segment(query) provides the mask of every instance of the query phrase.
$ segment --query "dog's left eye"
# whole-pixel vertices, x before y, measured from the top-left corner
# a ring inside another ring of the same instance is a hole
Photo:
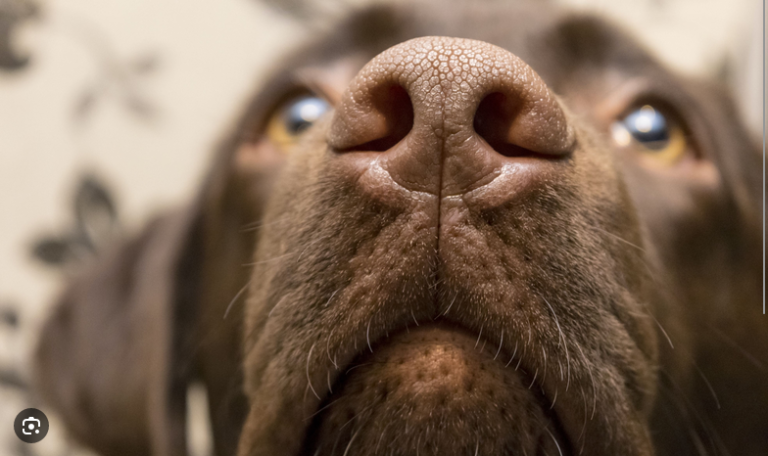
[[[309,94],[303,94],[289,99],[276,109],[269,120],[266,130],[266,134],[270,141],[281,146],[286,146],[295,142],[299,136],[320,118],[324,114],[330,109],[328,102],[317,96]]]
[[[674,164],[683,157],[688,148],[684,130],[674,118],[665,114],[653,106],[647,104],[631,112],[622,119],[615,122],[612,127],[612,135],[617,144],[623,147],[634,146],[645,155],[665,165],[670,165]]]

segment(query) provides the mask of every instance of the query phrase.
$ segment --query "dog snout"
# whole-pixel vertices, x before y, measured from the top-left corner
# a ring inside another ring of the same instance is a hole
[[[481,41],[442,37],[425,37],[411,40],[388,49],[371,60],[350,83],[335,113],[328,137],[328,144],[336,153],[361,159],[365,166],[375,163],[384,168],[396,183],[410,190],[430,193],[443,197],[464,194],[492,181],[506,165],[523,161],[535,172],[538,163],[569,156],[574,149],[574,134],[558,101],[547,86],[531,67],[509,51]],[[536,174],[528,172],[520,175],[528,178]]]

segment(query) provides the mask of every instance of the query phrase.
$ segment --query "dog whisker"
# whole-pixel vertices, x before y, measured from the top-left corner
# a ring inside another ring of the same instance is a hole
[[[518,343],[516,340],[515,345],[515,347],[511,356],[509,360],[505,366],[505,368],[509,366],[515,358],[518,348]]]
[[[326,353],[329,360],[337,371],[339,368],[338,364],[337,364],[335,356],[334,356],[332,360],[330,353],[330,340],[332,335],[335,328],[331,328],[331,331],[326,339]]]
[[[584,353],[582,347],[578,342],[574,341],[576,347],[580,352],[583,365],[587,367],[587,372],[590,378],[591,382],[593,398],[592,415],[593,417],[596,409],[597,393],[597,388],[593,373],[593,369],[592,365]],[[582,389],[582,394],[584,394],[583,387]],[[585,405],[585,411],[587,408],[585,403]]]
[[[411,310],[411,315],[415,324],[417,325],[415,326],[419,326],[419,324],[414,313],[412,309]]]
[[[737,351],[745,358],[756,368],[763,372],[768,371],[768,369],[764,363],[758,360],[759,359],[739,345],[729,337],[724,334],[717,328],[711,325],[707,325],[710,330],[722,340],[730,346]]]
[[[495,360],[497,359],[503,345],[504,335],[504,330],[502,330],[501,333],[500,337],[500,341],[499,346],[495,355],[493,359]]]
[[[659,321],[656,318],[653,314],[649,313],[648,314],[654,321],[664,336],[671,348],[674,350],[674,345],[670,337]]]
[[[556,438],[555,437],[548,428],[545,427],[544,429],[549,435],[552,439],[556,446],[559,454],[559,456],[563,456],[563,453],[561,448]]]
[[[240,297],[248,288],[251,284],[252,282],[250,279],[237,293],[227,306],[222,319],[226,319],[230,311],[234,304]]]
[[[386,432],[390,426],[390,425],[391,424],[387,423],[380,433],[377,442],[375,449],[373,453],[374,454],[378,454],[378,450],[380,446],[380,444]]]
[[[366,334],[366,338],[368,347],[370,352],[373,353],[373,350],[371,345],[370,336],[370,329],[371,321],[369,320],[367,325]]]
[[[375,404],[372,404],[367,406],[361,410],[353,416],[340,427],[339,430],[340,431],[342,430],[359,416],[371,409]]]
[[[522,358],[522,355],[519,359],[518,357],[518,362],[515,368],[515,370],[516,372],[519,368],[521,364],[523,356]]]
[[[537,368],[536,370],[533,378],[530,385],[528,387],[529,391],[535,383],[537,378],[539,369]]]
[[[719,411],[721,408],[720,402],[716,393],[712,385],[704,373],[695,362],[692,361],[693,366],[700,376],[706,385],[714,400],[717,408]]]
[[[564,349],[566,358],[567,380],[567,384],[570,383],[570,358],[568,350],[568,344],[566,340],[565,335],[561,327],[558,319],[554,309],[547,299],[540,295],[539,295],[546,304],[553,316],[554,321],[558,331],[559,337],[559,341],[562,345]],[[567,386],[566,389],[567,392]]]
[[[581,441],[581,448],[580,453],[582,452],[585,444],[585,440],[583,438],[586,428],[588,421],[589,421],[587,416],[588,412],[588,407],[587,403],[586,394],[583,387],[580,389],[583,402],[583,408],[584,412],[583,423],[581,430],[578,437],[577,436],[577,441]]]
[[[449,305],[442,314],[439,315],[441,316],[446,316],[448,312],[451,308],[456,300],[457,296],[456,298],[455,294]]]
[[[308,353],[306,365],[306,374],[308,385],[315,397],[319,400],[321,400],[321,398],[312,385],[312,383],[310,375],[310,369],[309,367],[312,354],[313,351],[315,347],[315,344],[313,343]]]
[[[304,421],[308,421],[310,420],[324,411],[339,401],[341,399],[336,399],[320,408],[312,414],[305,418],[304,417]]]
[[[328,307],[330,303],[334,297],[341,289],[342,288],[338,288],[332,293],[326,302],[323,307]]]
[[[483,326],[481,324],[481,326],[476,343],[474,347],[474,349],[477,349],[477,347],[481,339],[482,334],[483,330]]]
[[[362,427],[360,427],[353,435],[348,443],[346,448],[343,454],[343,456],[347,456],[352,444],[359,433],[362,429]]]
[[[558,395],[559,390],[557,389],[556,388],[555,392],[550,408],[551,411],[554,408]]]
[[[274,311],[286,300],[287,300],[287,296],[282,296],[278,302],[271,308],[268,314],[268,318],[271,318]]]
[[[607,235],[640,251],[641,252],[645,253],[645,250],[641,247],[615,234],[600,228],[594,225],[587,225],[592,229]]]
[[[661,383],[660,393],[664,395],[666,399],[665,404],[673,406],[675,411],[678,415],[673,417],[674,421],[687,423],[685,430],[690,440],[694,445],[699,455],[704,455],[708,454],[706,447],[695,428],[699,427],[705,431],[710,443],[710,447],[718,453],[725,455],[730,453],[722,444],[717,433],[713,428],[711,424],[693,404],[689,400],[677,384],[666,371],[660,370],[669,382],[669,386]],[[670,385],[674,390],[669,387]]]
[[[360,367],[361,367],[373,364],[374,363],[362,363],[351,367],[345,372],[345,375],[348,375],[351,371]]]

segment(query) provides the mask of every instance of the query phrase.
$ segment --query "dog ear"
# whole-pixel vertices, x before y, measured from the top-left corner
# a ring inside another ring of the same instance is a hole
[[[184,340],[194,316],[194,304],[189,301],[189,293],[179,293],[179,280],[187,283],[195,268],[199,231],[199,212],[193,208],[156,219],[137,237],[109,252],[87,272],[72,282],[60,299],[42,330],[35,357],[36,385],[43,399],[59,413],[76,439],[102,454],[153,454],[162,455],[185,454],[185,438],[186,386],[192,373],[192,362]]]
[[[75,438],[98,452],[113,455],[133,454],[186,455],[186,392],[191,381],[201,380],[207,389],[216,454],[233,454],[248,407],[242,388],[240,364],[242,308],[260,219],[275,175],[285,156],[267,142],[243,140],[243,130],[252,127],[251,119],[238,123],[223,141],[195,203],[185,209],[154,219],[137,237],[111,250],[104,250],[88,271],[71,281],[43,327],[35,356],[36,385],[44,401],[59,413]],[[100,215],[110,215],[110,206],[97,192],[85,199],[95,201]]]

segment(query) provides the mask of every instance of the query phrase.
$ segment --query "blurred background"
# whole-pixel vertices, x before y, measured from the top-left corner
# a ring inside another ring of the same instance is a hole
[[[247,94],[265,76],[272,62],[350,7],[370,0],[325,1],[275,0],[268,5],[256,0],[0,0],[0,455],[88,455],[65,439],[52,416],[51,432],[42,443],[23,445],[13,434],[12,423],[18,411],[36,404],[27,390],[29,372],[27,360],[37,328],[65,277],[95,247],[120,233],[134,233],[151,214],[188,201],[203,174],[214,144],[237,114]],[[751,0],[559,0],[577,9],[597,11],[626,26],[664,61],[680,72],[718,78],[730,86],[757,141],[763,138],[763,1]],[[204,415],[205,400],[203,391],[191,390],[191,438],[197,456],[210,455]]]

